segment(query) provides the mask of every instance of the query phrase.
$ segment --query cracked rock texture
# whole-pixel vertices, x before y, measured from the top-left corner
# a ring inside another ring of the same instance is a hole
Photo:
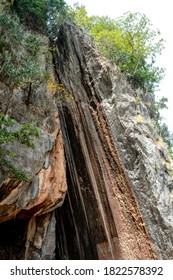
[[[48,86],[48,82],[43,82],[38,86],[33,86],[32,93],[29,104],[26,104],[27,92],[27,87],[16,88],[13,92],[1,80],[0,87],[0,112],[5,114],[16,121],[15,126],[19,127],[22,124],[31,122],[40,128],[40,137],[32,140],[36,147],[33,149],[28,147],[17,142],[10,147],[16,155],[14,159],[10,159],[16,167],[26,173],[30,180],[28,183],[17,179],[4,168],[0,169],[0,229],[2,237],[0,243],[0,259],[10,258],[17,259],[23,258],[32,259],[53,259],[55,256],[55,219],[52,214],[54,209],[63,203],[67,187],[63,143],[58,114],[54,93]],[[48,40],[43,37],[43,46],[40,55],[40,61],[42,69],[46,69],[50,74],[50,82],[54,84],[54,74],[52,64],[48,63],[45,54],[45,50],[49,47]],[[19,234],[15,234],[13,239],[8,240],[6,232],[6,228],[13,232],[19,231]],[[21,248],[20,255],[15,242]]]
[[[25,182],[15,179],[3,166],[0,171],[0,259],[100,259],[173,259],[173,183],[169,168],[169,159],[166,154],[164,144],[159,141],[147,107],[149,96],[145,95],[138,89],[134,90],[116,68],[102,57],[90,40],[79,28],[65,20],[59,30],[58,36],[53,48],[53,56],[48,63],[44,50],[50,48],[47,39],[43,37],[44,45],[39,57],[43,69],[48,69],[50,76],[49,84],[58,86],[49,87],[46,81],[34,87],[28,104],[26,104],[27,94],[27,88],[16,88],[12,93],[4,81],[0,81],[0,112],[16,120],[18,128],[23,123],[33,122],[40,127],[40,138],[33,139],[35,146],[34,150],[16,142],[11,148],[17,156],[11,161],[20,169],[26,173],[31,181]],[[136,101],[139,96],[141,101]]]
[[[96,253],[98,258],[113,259],[173,259],[173,203],[171,199],[171,194],[173,186],[173,181],[166,163],[169,159],[163,154],[164,145],[158,143],[157,134],[150,117],[146,101],[149,97],[138,89],[134,90],[120,74],[117,70],[115,65],[108,63],[96,50],[90,39],[80,30],[66,21],[59,31],[59,36],[57,40],[57,51],[54,57],[57,73],[57,80],[64,85],[67,91],[73,96],[73,100],[60,108],[60,119],[65,142],[65,149],[71,185],[69,189],[69,209],[64,205],[64,212],[60,213],[62,209],[58,209],[59,215],[71,215],[76,224],[74,241],[79,250],[74,254],[80,254],[83,250],[82,256],[91,259],[91,255]],[[90,256],[86,256],[86,248],[81,246],[84,242],[84,235],[87,240],[94,240],[96,247],[95,252],[90,252]],[[67,244],[64,254],[74,256]],[[80,211],[71,211],[77,208],[76,203],[81,199]],[[143,101],[137,102],[139,95]],[[67,233],[66,240],[70,238]],[[84,222],[78,224],[79,220]],[[83,219],[79,218],[83,215]]]

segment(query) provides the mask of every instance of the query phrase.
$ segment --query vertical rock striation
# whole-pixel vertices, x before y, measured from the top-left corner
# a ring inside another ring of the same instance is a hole
[[[67,93],[72,94],[72,99],[66,101],[66,105],[59,105],[60,119],[64,140],[68,172],[67,179],[69,188],[68,197],[62,208],[57,210],[57,218],[60,222],[58,230],[64,232],[63,240],[58,240],[58,254],[66,258],[83,258],[116,259],[145,259],[166,258],[171,259],[173,255],[172,250],[172,203],[170,199],[170,189],[172,185],[172,179],[162,165],[163,159],[160,154],[154,136],[153,126],[146,107],[142,102],[138,107],[136,100],[136,93],[117,71],[114,66],[109,63],[98,53],[88,37],[80,30],[66,21],[60,29],[56,45],[57,50],[54,56],[55,69],[58,83],[63,84]],[[87,245],[92,239],[94,251],[88,254]],[[155,161],[160,167],[157,177],[154,168]],[[143,121],[138,121],[138,114],[143,114]]]
[[[11,161],[31,179],[28,183],[16,179],[2,166],[0,172],[0,259],[148,259],[173,259],[173,183],[169,168],[169,160],[162,144],[158,139],[147,108],[147,95],[131,87],[118,71],[115,66],[106,61],[97,51],[90,38],[74,25],[66,20],[60,28],[57,39],[52,49],[54,70],[52,64],[52,56],[46,52],[51,48],[46,38],[42,37],[43,44],[40,56],[41,69],[49,73],[49,81],[43,81],[37,85],[33,84],[28,98],[28,86],[22,86],[11,90],[5,80],[0,80],[0,112],[16,120],[14,129],[24,123],[33,122],[40,127],[40,135],[39,139],[33,139],[35,146],[34,150],[16,142],[11,148],[17,156]]]

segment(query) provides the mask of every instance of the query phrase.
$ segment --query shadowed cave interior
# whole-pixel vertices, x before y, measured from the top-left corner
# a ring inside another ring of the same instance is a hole
[[[78,259],[98,259],[97,249],[97,244],[103,244],[106,240],[97,204],[85,163],[80,144],[76,136],[70,115],[66,111],[66,125],[64,126],[67,130],[64,133],[66,149],[67,167],[67,177],[68,191],[63,205],[55,210],[56,224],[56,259],[69,259],[73,260]],[[22,219],[17,216],[15,219],[0,224],[0,259],[25,259],[25,246],[29,219]],[[107,202],[104,205],[108,207]]]

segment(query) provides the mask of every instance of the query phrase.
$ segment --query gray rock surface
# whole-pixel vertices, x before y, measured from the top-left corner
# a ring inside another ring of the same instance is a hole
[[[119,241],[122,258],[148,258],[138,252],[132,256],[130,247],[133,243],[128,242],[128,238],[133,240],[131,230],[127,225],[131,219],[129,214],[126,223],[122,216],[129,213],[127,200],[132,205],[134,194],[136,204],[134,212],[138,225],[142,224],[150,239],[152,249],[156,254],[157,259],[173,259],[173,205],[171,193],[173,186],[173,180],[170,174],[170,161],[165,152],[164,143],[159,139],[150,116],[146,100],[149,100],[139,89],[134,90],[117,70],[115,65],[110,64],[98,53],[88,37],[80,30],[66,21],[60,30],[57,42],[58,51],[55,57],[59,82],[63,84],[73,97],[74,101],[67,105],[68,109],[61,120],[64,130],[64,137],[70,139],[65,142],[67,157],[70,149],[75,159],[75,152],[84,157],[85,167],[91,179],[90,192],[94,188],[95,202],[95,212],[102,216],[101,212],[104,207],[102,194],[108,197],[108,203],[113,215],[113,220],[117,233],[112,235]],[[124,171],[119,167],[120,173],[126,181],[124,188],[120,187],[121,183],[115,180],[119,176],[116,171],[116,165],[125,167]],[[74,127],[77,143],[75,144],[75,140],[68,123]],[[81,185],[81,190],[85,205],[85,194],[84,196],[85,185]],[[139,245],[146,241],[137,238]],[[100,182],[97,176],[96,169],[99,169]],[[125,243],[127,255],[122,251]],[[111,219],[108,213],[104,210],[107,217]],[[120,210],[116,208],[120,202]],[[125,207],[124,215],[121,207]],[[139,222],[141,214],[143,222]],[[75,163],[78,173],[79,166]],[[120,239],[124,233],[124,240]],[[142,99],[138,101],[139,94]],[[110,231],[108,225],[106,231]],[[112,196],[114,202],[110,201]],[[69,141],[74,141],[72,145]],[[89,211],[87,207],[87,216]],[[102,186],[102,191],[99,186]]]
[[[145,223],[152,238],[154,246],[159,258],[168,259],[173,259],[173,233],[172,229],[173,225],[173,202],[171,196],[171,191],[173,187],[173,179],[170,175],[166,164],[170,164],[168,158],[161,152],[164,147],[164,143],[157,141],[157,135],[153,124],[148,114],[146,106],[141,101],[141,108],[136,109],[136,93],[132,90],[128,90],[128,86],[124,91],[115,89],[110,97],[102,101],[106,116],[116,143],[117,143],[127,172],[130,179],[133,184],[133,188]],[[138,115],[142,116],[140,122],[138,122]]]
[[[83,31],[66,20],[61,27],[54,47],[53,68],[51,54],[49,63],[44,52],[49,48],[47,39],[42,37],[43,47],[40,53],[40,68],[48,70],[51,78],[33,87],[29,102],[26,102],[28,89],[26,86],[16,88],[12,91],[4,81],[0,81],[0,112],[16,120],[15,129],[25,123],[31,122],[40,128],[40,138],[34,139],[35,149],[29,148],[16,142],[11,148],[15,152],[16,156],[12,161],[14,165],[26,173],[30,179],[28,183],[14,178],[11,173],[2,166],[0,172],[0,259],[94,259],[173,259],[173,180],[170,173],[170,161],[164,144],[158,136],[150,117],[150,113],[147,106],[149,97],[144,95],[139,89],[134,90],[116,68],[102,57],[88,36],[84,35]],[[140,96],[141,101],[136,98]]]
[[[30,178],[29,182],[25,182],[16,178],[7,168],[1,165],[0,172],[0,225],[3,238],[0,244],[0,258],[16,258],[21,259],[25,258],[34,259],[54,259],[55,255],[55,218],[51,215],[54,209],[63,203],[66,191],[67,191],[65,165],[62,135],[60,128],[59,120],[54,90],[49,85],[54,85],[54,73],[51,52],[48,55],[49,43],[47,38],[38,35],[43,44],[39,53],[40,68],[44,71],[47,69],[47,75],[49,75],[49,79],[44,79],[41,83],[31,85],[31,94],[28,102],[26,103],[28,91],[28,84],[17,87],[11,90],[8,84],[3,80],[0,81],[0,113],[4,114],[17,122],[11,129],[15,130],[25,123],[31,123],[38,127],[40,136],[38,138],[32,137],[32,141],[35,145],[34,149],[30,148],[23,144],[17,142],[2,146],[2,154],[3,148],[12,150],[15,155],[15,158],[6,157],[17,169],[25,173]],[[17,231],[17,227],[22,229],[10,245],[11,251],[8,250],[8,241],[5,236],[8,236],[5,229]],[[30,237],[30,225],[34,219],[35,232],[29,242],[26,238],[26,233]],[[19,254],[17,246],[21,249]],[[40,241],[40,247],[37,246]],[[14,218],[16,222],[14,225]]]

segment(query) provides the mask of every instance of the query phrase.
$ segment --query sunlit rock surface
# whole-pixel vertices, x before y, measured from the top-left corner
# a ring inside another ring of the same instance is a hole
[[[69,193],[68,198],[63,207],[56,212],[69,218],[69,225],[76,223],[73,227],[75,248],[79,248],[75,254],[68,244],[71,237],[67,231],[67,240],[64,240],[66,249],[64,253],[66,257],[70,254],[72,258],[78,257],[89,258],[95,253],[99,259],[151,259],[156,258],[173,259],[173,235],[172,231],[173,221],[172,216],[173,212],[171,196],[173,185],[169,171],[165,166],[166,161],[156,140],[157,134],[152,123],[145,103],[141,101],[139,105],[135,98],[139,95],[139,90],[134,91],[126,81],[118,72],[115,66],[110,64],[96,51],[89,38],[74,26],[67,22],[60,29],[57,44],[57,51],[54,58],[57,71],[58,82],[64,84],[65,88],[73,97],[73,101],[69,101],[66,106],[60,106],[60,118],[65,144],[65,149],[69,173],[67,178],[69,182]],[[87,255],[88,251],[86,246],[91,240],[95,243],[95,251]],[[62,219],[67,227],[66,218]]]
[[[5,113],[16,120],[19,124],[34,121],[41,129],[40,138],[34,140],[35,150],[17,144],[13,147],[17,155],[13,162],[23,169],[30,178],[30,182],[26,183],[13,179],[8,173],[1,169],[0,202],[0,259],[155,259],[173,259],[173,208],[172,196],[173,185],[168,166],[169,160],[165,153],[164,146],[158,141],[155,129],[151,121],[145,100],[139,90],[133,90],[114,65],[107,62],[97,51],[90,38],[74,25],[65,20],[59,31],[58,37],[53,47],[53,57],[51,70],[51,84],[58,84],[56,93],[45,82],[35,89],[30,100],[30,104],[26,105],[26,90],[21,88],[15,90],[12,95],[4,84],[0,83],[0,106],[1,112]],[[45,68],[47,63],[43,52],[41,60]],[[140,96],[141,103],[135,99]],[[9,239],[11,231],[14,238]]]

